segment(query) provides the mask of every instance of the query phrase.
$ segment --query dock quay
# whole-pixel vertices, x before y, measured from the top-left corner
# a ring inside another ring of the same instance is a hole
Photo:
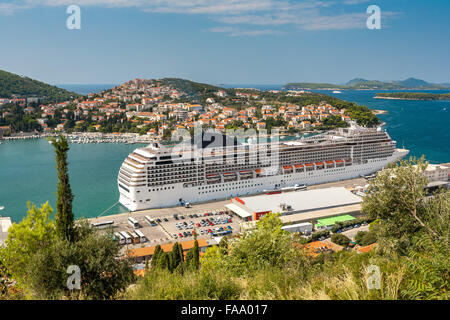
[[[229,198],[221,200],[214,200],[206,202],[191,204],[191,208],[187,208],[180,206],[150,209],[92,218],[88,219],[91,224],[98,223],[112,222],[113,231],[118,232],[125,231],[129,233],[134,232],[135,228],[130,225],[128,221],[130,217],[134,218],[139,223],[140,227],[136,229],[142,232],[148,240],[144,243],[128,244],[123,247],[123,252],[130,249],[166,244],[178,241],[193,240],[193,235],[184,236],[182,232],[187,231],[191,232],[195,229],[198,239],[212,239],[212,233],[206,230],[223,226],[225,229],[229,225],[234,235],[242,232],[246,221],[236,214],[225,207],[233,201]],[[353,190],[358,187],[366,185],[368,181],[362,177],[349,180],[345,180],[315,185],[308,186],[308,190],[323,189],[337,187],[343,187],[349,190]],[[307,219],[312,221],[320,218],[339,215],[347,213],[357,214],[360,208],[360,205],[354,205],[345,209],[349,209],[350,211],[341,210],[338,208],[325,211],[313,211],[307,212]],[[206,218],[212,217],[223,220],[231,216],[231,222],[212,226],[198,226],[197,224]],[[190,230],[178,229],[177,224],[186,222],[194,227]],[[155,220],[156,225],[152,226],[148,223],[147,216]],[[289,193],[301,193],[306,191],[289,191]],[[286,216],[286,223],[289,223],[289,216]],[[181,232],[182,237],[178,236]],[[255,197],[259,195],[248,196]]]

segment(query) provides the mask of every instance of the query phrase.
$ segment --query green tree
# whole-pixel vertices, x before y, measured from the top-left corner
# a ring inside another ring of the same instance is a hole
[[[200,265],[199,248],[198,240],[196,239],[195,238],[194,245],[192,253],[193,255],[191,263],[193,268],[198,269]]]
[[[40,250],[48,247],[56,240],[56,230],[54,222],[51,219],[52,210],[51,206],[47,203],[38,208],[33,204],[28,203],[28,209],[27,216],[19,223],[14,223],[9,230],[8,237],[5,242],[6,246],[0,249],[0,258],[1,262],[7,269],[12,278],[17,281],[20,287],[26,288],[27,280],[27,270],[30,260],[35,253]]]
[[[28,265],[27,274],[28,285],[32,289],[34,297],[48,299],[61,298],[65,296],[73,298],[102,299],[111,299],[116,297],[118,293],[123,292],[134,279],[133,269],[130,260],[125,258],[117,259],[120,249],[109,234],[101,234],[90,226],[87,222],[80,222],[78,227],[78,233],[84,235],[74,242],[70,242],[66,239],[58,239],[53,244],[33,255]],[[72,265],[79,266],[81,275],[81,289],[70,292],[67,286],[67,268]]]
[[[366,246],[374,243],[377,241],[376,232],[372,231],[368,232],[369,231],[360,231],[356,234],[355,238],[355,242],[362,246]]]
[[[426,200],[426,191],[424,189],[428,182],[424,174],[427,164],[423,158],[417,160],[412,158],[408,160],[402,160],[398,166],[392,169],[383,170],[377,174],[376,178],[371,181],[368,189],[369,193],[364,199],[362,210],[367,216],[373,219],[380,219],[379,227],[379,231],[383,240],[387,240],[385,244],[393,250],[405,253],[405,249],[411,244],[411,240],[413,235],[420,230],[424,230],[432,234],[437,234],[426,222],[428,217],[426,209],[430,202]]]
[[[283,225],[279,218],[280,214],[269,213],[257,222],[257,229],[250,232],[244,233],[240,240],[232,243],[230,250],[229,260],[232,266],[231,269],[244,272],[244,270],[255,270],[267,267],[284,266],[293,253],[290,234],[281,229]]]
[[[169,270],[170,266],[170,263],[169,254],[165,252],[162,252],[159,256],[157,262],[157,268],[161,269],[165,269]]]
[[[350,243],[350,239],[346,236],[342,234],[336,233],[331,236],[331,240],[332,242],[345,247]]]
[[[219,243],[219,245],[220,251],[222,255],[228,255],[229,244],[228,243],[227,237],[222,237],[222,238]]]
[[[155,249],[154,254],[152,256],[151,265],[153,268],[157,267],[157,263],[160,256],[163,251],[162,250],[160,245],[158,244]]]
[[[183,257],[182,246],[176,242],[175,243],[172,248],[171,255],[172,256],[171,263],[172,263],[171,270],[174,270],[178,268],[183,262]]]
[[[74,240],[74,215],[72,211],[72,203],[74,197],[72,193],[69,181],[67,158],[67,154],[69,147],[67,140],[64,136],[60,135],[58,139],[52,138],[54,137],[48,139],[52,144],[55,150],[56,156],[56,165],[58,178],[57,201],[56,205],[57,211],[55,216],[57,233],[59,237],[72,241]]]

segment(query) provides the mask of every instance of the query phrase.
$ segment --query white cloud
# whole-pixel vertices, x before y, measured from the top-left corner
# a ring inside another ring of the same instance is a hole
[[[212,32],[225,33],[228,35],[233,37],[238,36],[255,36],[272,34],[279,34],[282,32],[269,29],[258,29],[254,30],[237,28],[238,27],[222,26],[220,27],[216,27],[208,29],[208,31]]]
[[[208,29],[212,32],[222,32],[233,36],[242,35],[257,35],[278,33],[282,32],[276,28],[290,27],[294,30],[298,29],[305,30],[338,30],[364,28],[367,15],[365,11],[361,12],[361,7],[355,8],[356,4],[368,2],[368,0],[305,0],[301,1],[291,0],[13,0],[9,3],[0,3],[0,13],[11,14],[16,11],[39,6],[67,6],[75,3],[80,6],[119,7],[134,7],[142,11],[162,14],[167,13],[179,14],[202,15],[221,25]],[[392,17],[396,15],[392,12],[386,13],[382,12],[382,17]],[[271,26],[262,29],[254,30],[248,26],[258,27]]]

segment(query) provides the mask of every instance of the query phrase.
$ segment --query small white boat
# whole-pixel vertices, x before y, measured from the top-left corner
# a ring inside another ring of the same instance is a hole
[[[4,209],[5,207],[4,206],[0,206],[0,211]]]
[[[338,90],[334,90],[333,92],[334,94],[338,94],[342,93],[342,92]]]

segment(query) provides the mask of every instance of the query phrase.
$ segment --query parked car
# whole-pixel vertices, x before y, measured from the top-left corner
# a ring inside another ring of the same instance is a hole
[[[178,235],[181,239],[183,237],[182,233],[179,233]]]

